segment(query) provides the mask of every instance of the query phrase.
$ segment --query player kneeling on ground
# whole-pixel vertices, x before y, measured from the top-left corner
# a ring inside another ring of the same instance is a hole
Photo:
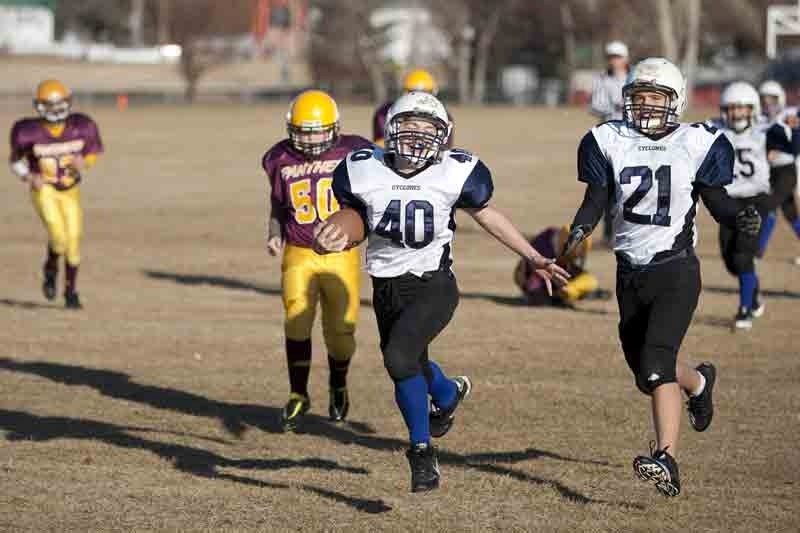
[[[350,151],[372,145],[367,140],[355,135],[339,135],[339,111],[334,100],[322,91],[310,90],[300,94],[291,103],[287,118],[288,137],[269,149],[263,158],[262,165],[271,183],[271,207],[267,243],[268,252],[275,257],[283,251],[282,276],[282,292],[285,311],[285,343],[291,393],[280,420],[285,431],[292,431],[311,406],[307,389],[312,355],[311,334],[318,300],[322,309],[323,334],[328,352],[330,397],[329,414],[332,421],[342,421],[348,413],[349,401],[346,379],[350,362],[356,347],[354,335],[360,303],[360,258],[356,249],[323,256],[313,251],[313,228],[318,222],[327,218],[339,208],[331,190],[333,170]]]
[[[515,268],[514,277],[515,284],[522,292],[526,303],[535,306],[551,305],[562,307],[573,307],[577,301],[588,299],[608,300],[612,293],[598,288],[599,284],[597,278],[586,270],[585,266],[591,246],[591,238],[587,238],[568,255],[559,258],[558,262],[572,276],[568,283],[551,294],[547,289],[545,281],[525,260],[520,260]],[[569,234],[569,228],[565,226],[561,228],[549,227],[530,240],[531,245],[544,255],[550,257],[557,256],[564,247]]]
[[[612,210],[615,251],[617,258],[617,296],[620,314],[619,334],[625,357],[640,390],[651,397],[656,437],[649,456],[637,456],[633,463],[635,473],[667,496],[677,496],[681,490],[676,458],[681,415],[681,390],[688,395],[689,420],[696,431],[706,431],[713,417],[712,393],[716,374],[714,366],[706,362],[694,368],[677,360],[678,351],[692,318],[701,289],[699,260],[694,252],[696,201],[699,196],[717,221],[749,237],[759,235],[760,218],[753,206],[741,206],[727,195],[725,188],[733,179],[734,149],[724,133],[706,124],[684,124],[677,122],[685,106],[686,87],[682,73],[664,58],[649,58],[637,64],[624,91],[624,120],[600,124],[584,136],[578,150],[578,178],[587,184],[586,194],[572,224],[564,255],[569,255],[595,227],[606,209]]]
[[[77,289],[77,276],[81,258],[80,250],[83,222],[79,185],[83,173],[94,165],[99,154],[104,151],[97,124],[85,114],[71,113],[72,98],[69,89],[56,80],[45,80],[38,85],[33,105],[39,117],[19,120],[13,126],[11,133],[11,170],[24,182],[29,185],[32,202],[48,233],[48,244],[42,289],[46,299],[53,300],[56,296],[60,257],[64,255],[66,276],[64,295],[67,309],[82,309]]]
[[[448,378],[437,364],[429,359],[429,345],[451,320],[459,299],[458,287],[452,269],[451,245],[455,228],[453,210],[463,208],[489,233],[530,262],[547,283],[565,284],[568,274],[552,260],[541,256],[505,217],[488,204],[494,189],[490,171],[475,155],[461,150],[445,150],[452,127],[442,103],[431,94],[412,92],[397,100],[390,110],[386,128],[386,148],[364,149],[350,154],[334,172],[333,190],[344,210],[317,227],[315,244],[322,252],[338,252],[361,241],[368,228],[367,269],[373,280],[373,300],[385,366],[395,385],[395,398],[409,431],[410,445],[407,455],[411,469],[411,487],[414,492],[435,489],[439,484],[439,468],[431,437],[441,437],[451,428],[457,406],[470,394],[471,382],[467,377]]]

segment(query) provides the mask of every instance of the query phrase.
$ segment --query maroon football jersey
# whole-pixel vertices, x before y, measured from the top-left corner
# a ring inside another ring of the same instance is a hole
[[[48,183],[52,183],[59,190],[69,189],[80,181],[80,175],[67,173],[67,168],[75,155],[85,156],[103,152],[103,146],[97,126],[94,121],[84,114],[74,113],[66,119],[63,132],[56,138],[50,133],[40,118],[28,118],[17,121],[12,127],[11,136],[11,162],[26,158],[32,174],[41,174]]]
[[[372,146],[370,142],[360,136],[352,135],[340,135],[334,146],[316,158],[310,159],[294,149],[290,141],[286,138],[268,150],[262,160],[262,166],[271,182],[271,200],[273,212],[283,213],[285,239],[289,244],[305,247],[311,247],[313,242],[313,228],[318,222],[326,219],[340,208],[331,189],[333,172],[339,163],[349,152]]]

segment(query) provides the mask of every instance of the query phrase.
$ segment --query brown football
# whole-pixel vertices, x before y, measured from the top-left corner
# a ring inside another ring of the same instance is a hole
[[[335,224],[341,228],[343,232],[347,235],[351,246],[361,243],[365,237],[365,229],[363,220],[360,214],[354,209],[345,207],[331,215],[325,222]]]

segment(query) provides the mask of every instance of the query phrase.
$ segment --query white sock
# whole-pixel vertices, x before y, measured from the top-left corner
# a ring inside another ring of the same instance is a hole
[[[693,391],[689,391],[691,396],[695,397],[701,395],[704,390],[706,383],[706,379],[702,373],[698,372],[697,372],[700,378],[701,383],[700,384],[698,388]]]

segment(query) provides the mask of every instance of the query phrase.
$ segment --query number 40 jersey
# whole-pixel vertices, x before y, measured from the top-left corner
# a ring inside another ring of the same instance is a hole
[[[613,219],[615,251],[634,265],[645,265],[667,255],[695,245],[697,240],[695,221],[697,194],[695,186],[723,187],[732,182],[735,150],[723,132],[705,124],[682,124],[664,136],[651,138],[626,125],[624,121],[610,121],[593,128],[582,139],[578,152],[578,176],[580,181],[609,188],[609,206]]]
[[[455,208],[480,208],[487,205],[493,192],[492,178],[488,169],[474,154],[454,149],[443,152],[441,162],[429,165],[410,175],[400,175],[384,160],[384,151],[376,147],[351,153],[334,171],[333,191],[340,204],[357,210],[364,220],[369,232],[367,251],[367,271],[374,277],[388,278],[410,273],[419,276],[430,271],[449,269],[452,263],[451,244],[455,228],[454,213]]]

